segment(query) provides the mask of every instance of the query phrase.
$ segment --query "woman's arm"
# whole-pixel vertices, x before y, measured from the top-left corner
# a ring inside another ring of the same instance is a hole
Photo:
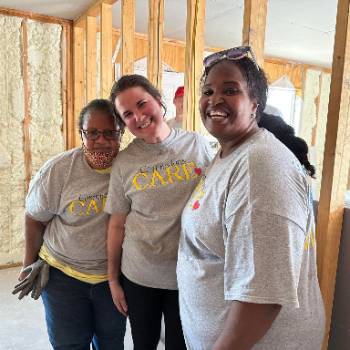
[[[25,250],[23,262],[23,266],[18,279],[21,281],[26,277],[26,273],[22,273],[23,269],[35,262],[38,258],[38,254],[41,246],[43,242],[43,236],[45,229],[45,224],[39,221],[35,220],[26,214],[25,215]]]
[[[126,215],[124,214],[112,214],[110,217],[108,228],[107,246],[108,268],[109,285],[114,303],[120,312],[126,316],[127,314],[127,306],[123,290],[120,284],[120,271],[122,250],[122,246],[124,238]]]
[[[231,349],[240,350],[249,350],[265,335],[271,326],[281,309],[281,306],[276,304],[258,304],[235,301],[232,301],[232,304],[222,332],[214,345],[213,350],[227,350]]]

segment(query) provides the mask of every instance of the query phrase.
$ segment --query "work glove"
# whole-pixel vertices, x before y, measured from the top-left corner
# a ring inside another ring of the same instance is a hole
[[[19,283],[13,288],[12,294],[16,294],[19,293],[18,299],[20,300],[31,292],[31,297],[36,300],[38,299],[41,294],[42,290],[48,282],[49,276],[49,266],[46,262],[41,259],[39,259],[32,264],[27,267],[21,272],[28,273],[26,277]]]

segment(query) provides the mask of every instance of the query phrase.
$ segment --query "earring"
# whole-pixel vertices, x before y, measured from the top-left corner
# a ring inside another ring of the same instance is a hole
[[[250,116],[252,119],[256,118],[256,114],[255,113],[251,113]]]

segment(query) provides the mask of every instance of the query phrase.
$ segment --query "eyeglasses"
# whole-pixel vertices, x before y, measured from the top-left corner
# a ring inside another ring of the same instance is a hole
[[[204,67],[206,70],[212,66],[214,64],[220,61],[225,59],[230,60],[239,60],[243,58],[248,56],[250,53],[251,58],[258,70],[259,70],[259,66],[258,65],[254,54],[251,47],[249,46],[240,46],[217,52],[212,54],[206,57],[203,61]]]
[[[101,134],[107,140],[114,140],[119,139],[121,135],[121,131],[119,130],[106,130],[100,131],[96,129],[89,130],[85,130],[81,129],[82,134],[83,133],[87,140],[97,140],[100,136]]]

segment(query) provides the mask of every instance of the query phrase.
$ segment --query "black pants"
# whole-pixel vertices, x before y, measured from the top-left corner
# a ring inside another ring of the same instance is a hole
[[[146,287],[133,283],[124,276],[122,276],[122,283],[128,307],[128,312],[134,346],[134,350],[156,350],[160,338],[161,322],[162,314],[164,314],[165,332],[165,350],[186,350],[179,314],[178,291],[174,290],[161,289]]]

